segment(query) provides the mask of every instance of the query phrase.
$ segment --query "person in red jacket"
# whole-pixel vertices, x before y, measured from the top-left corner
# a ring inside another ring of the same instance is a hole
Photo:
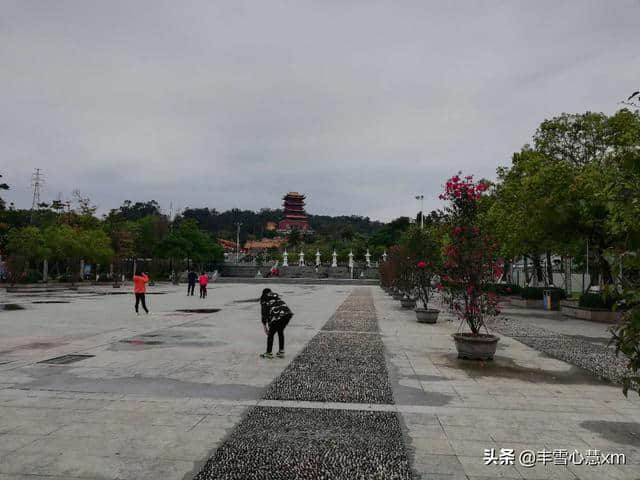
[[[202,299],[206,298],[207,294],[207,291],[208,277],[203,271],[199,277],[200,293],[200,298]]]
[[[149,311],[146,304],[145,298],[146,285],[149,281],[149,277],[145,272],[141,272],[140,275],[134,275],[133,277],[135,300],[135,311],[139,316],[139,303],[141,303],[144,310],[148,315]]]

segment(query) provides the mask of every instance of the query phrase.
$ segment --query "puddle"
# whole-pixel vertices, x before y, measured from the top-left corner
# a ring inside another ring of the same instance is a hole
[[[86,359],[95,357],[93,355],[71,354],[61,356],[52,358],[38,362],[36,363],[43,364],[64,365],[77,362]]]
[[[148,340],[134,339],[130,339],[132,340],[120,340],[120,343],[122,343],[134,345],[161,345],[165,343],[165,342],[160,341]]]
[[[445,377],[423,375],[415,376],[417,375],[406,376],[400,375],[396,366],[387,357],[386,362],[388,369],[389,380],[392,387],[393,396],[395,404],[404,405],[439,406],[446,406],[450,401],[453,396],[439,392],[434,392],[420,386],[412,387],[399,384],[400,380],[415,380],[416,378],[425,381],[435,378],[445,380]]]
[[[640,423],[626,422],[602,421],[585,421],[579,424],[581,427],[598,434],[607,440],[624,445],[640,446]]]
[[[456,354],[443,354],[433,357],[433,363],[437,366],[443,366],[464,371],[470,378],[489,377],[515,379],[535,383],[545,383],[569,385],[577,384],[584,385],[601,385],[607,383],[585,370],[574,366],[562,371],[548,370],[526,367],[517,364],[510,358],[497,356],[491,361],[475,361],[458,359]]]
[[[415,378],[419,380],[420,381],[449,381],[450,379],[446,377],[442,376],[432,375],[416,375],[409,377],[411,378]]]
[[[8,303],[6,304],[0,304],[0,311],[10,311],[23,310],[26,309],[22,306],[18,304],[12,303]]]
[[[114,351],[136,351],[152,348],[165,348],[188,347],[208,349],[228,345],[228,343],[223,341],[213,341],[204,336],[193,331],[168,329],[139,335],[132,338],[125,339],[115,342],[110,345],[109,350]]]
[[[189,313],[202,313],[200,314],[209,313],[214,313],[220,311],[220,309],[218,308],[196,308],[192,309],[179,309],[175,310],[176,312]]]

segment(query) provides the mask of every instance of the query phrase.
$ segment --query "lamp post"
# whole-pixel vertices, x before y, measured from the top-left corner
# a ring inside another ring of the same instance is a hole
[[[423,218],[423,203],[424,195],[422,194],[415,196],[416,200],[420,200],[421,207],[420,208],[421,229],[422,230],[424,225]]]
[[[236,263],[239,263],[239,240],[240,226],[243,224],[240,222],[236,222],[237,228],[237,239],[236,258]]]

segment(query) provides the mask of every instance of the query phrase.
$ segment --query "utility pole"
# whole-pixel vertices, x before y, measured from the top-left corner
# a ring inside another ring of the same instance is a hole
[[[40,203],[40,199],[41,187],[44,182],[44,177],[39,168],[36,168],[34,173],[32,174],[31,185],[33,188],[33,195],[31,211],[31,218],[30,222],[33,223],[34,212]]]
[[[423,203],[424,195],[422,194],[415,196],[416,200],[420,200],[421,205],[420,212],[420,217],[421,221],[420,223],[421,227],[420,227],[422,231],[424,224]]]
[[[239,263],[239,248],[240,250],[239,240],[240,226],[243,224],[240,222],[236,222],[237,228],[237,239],[236,258],[236,263]]]

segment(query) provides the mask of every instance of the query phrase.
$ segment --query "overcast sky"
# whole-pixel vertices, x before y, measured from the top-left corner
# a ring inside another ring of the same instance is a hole
[[[42,199],[67,198],[77,187],[105,212],[125,200],[157,200],[163,208],[197,207],[258,209],[280,207],[282,194],[293,189],[307,194],[307,211],[319,214],[355,214],[386,220],[418,211],[415,194],[425,194],[425,210],[440,206],[437,197],[446,178],[458,171],[494,179],[496,166],[509,164],[512,152],[529,142],[539,122],[562,112],[615,111],[621,99],[640,87],[640,1],[590,1],[372,1],[228,1],[0,0],[0,171],[12,188],[2,196],[22,208],[31,206],[30,174],[38,166],[46,176]]]

